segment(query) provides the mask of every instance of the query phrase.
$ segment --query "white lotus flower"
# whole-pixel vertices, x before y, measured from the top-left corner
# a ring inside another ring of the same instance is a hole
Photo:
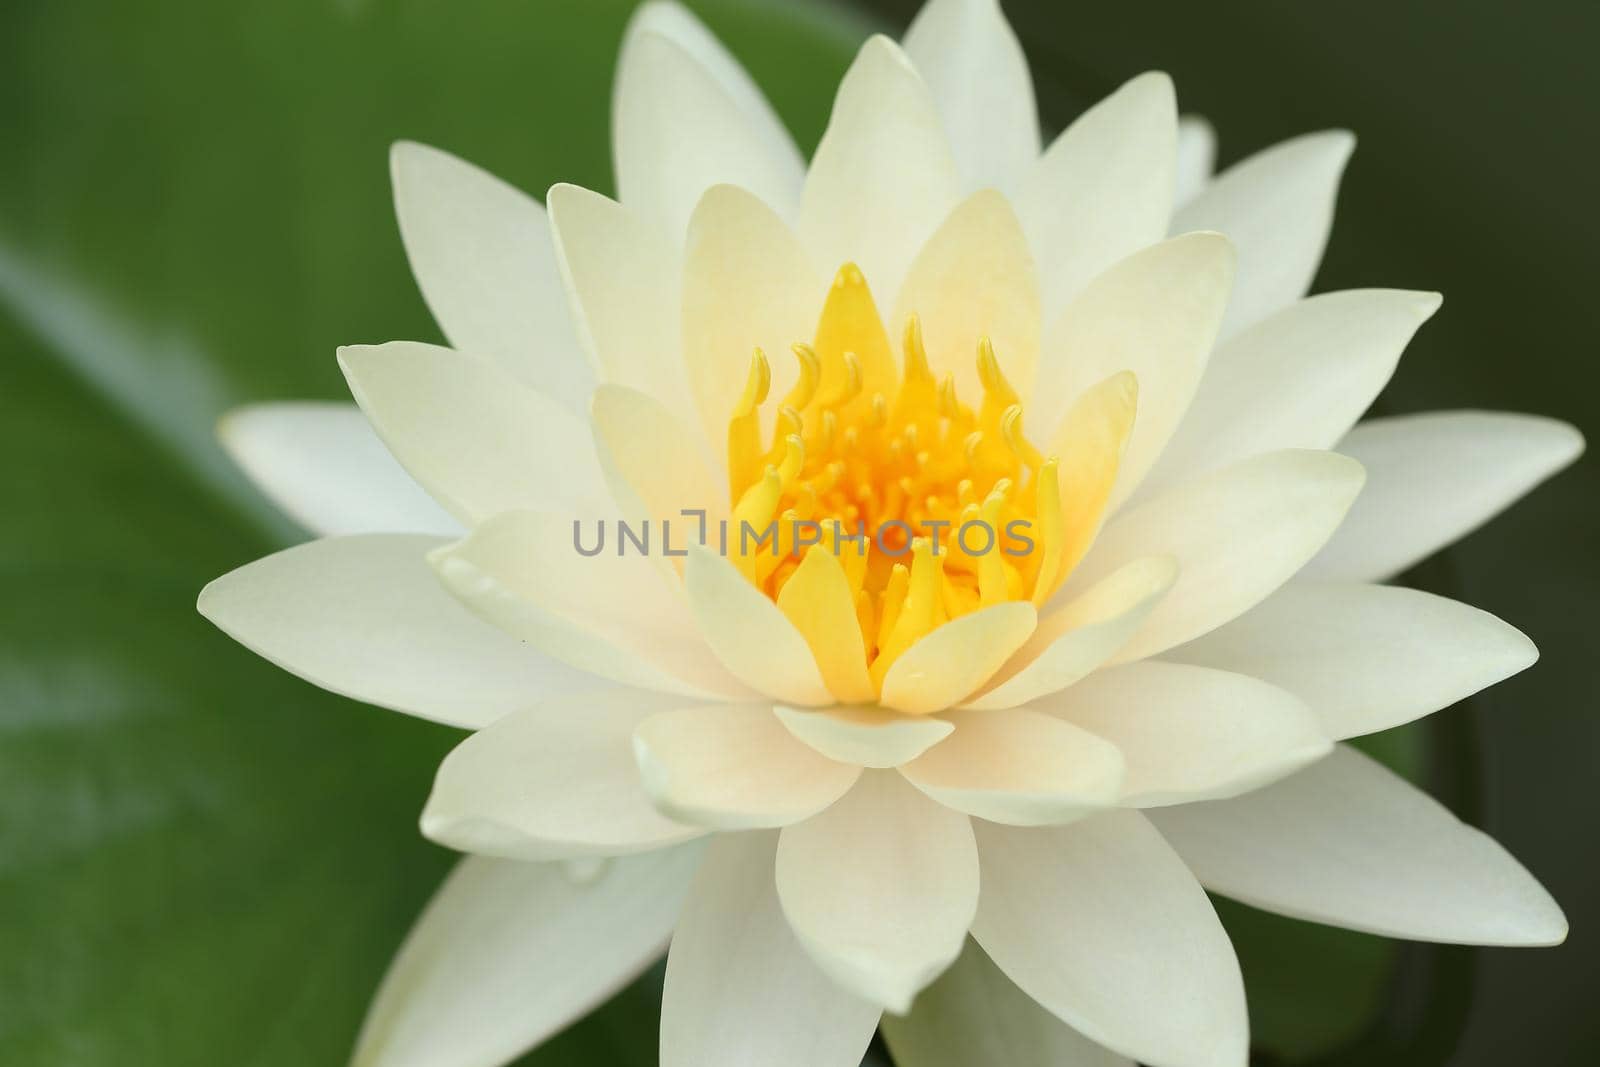
[[[1308,297],[1352,137],[1314,133],[1267,150],[1212,179],[1208,127],[1179,117],[1164,74],[1135,77],[1042,150],[1027,66],[994,0],[931,0],[901,46],[876,36],[859,51],[809,168],[751,79],[685,9],[651,2],[631,22],[617,75],[614,130],[620,201],[561,184],[540,204],[449,154],[405,143],[392,156],[399,220],[416,277],[455,350],[407,341],[340,351],[358,405],[261,405],[226,419],[223,440],[263,489],[322,538],[249,565],[208,586],[199,608],[226,632],[287,669],[334,692],[475,731],[445,760],[421,821],[428,837],[469,853],[423,916],[380,990],[355,1057],[367,1066],[483,1067],[508,1061],[607,997],[670,946],[660,1044],[666,1067],[855,1065],[880,1021],[902,1067],[990,1063],[1244,1064],[1249,1036],[1239,967],[1202,886],[1260,908],[1394,937],[1502,945],[1559,943],[1567,924],[1546,891],[1492,840],[1342,741],[1416,719],[1532,664],[1536,650],[1516,629],[1464,604],[1379,583],[1488,519],[1582,450],[1573,428],[1539,417],[1461,412],[1357,422],[1440,297],[1377,288]],[[685,507],[759,523],[785,516],[910,521],[920,536],[907,566],[884,553],[694,551],[685,558],[574,552],[572,520],[672,520]],[[1026,558],[929,548],[930,523],[976,518],[1031,522],[1037,546]]]

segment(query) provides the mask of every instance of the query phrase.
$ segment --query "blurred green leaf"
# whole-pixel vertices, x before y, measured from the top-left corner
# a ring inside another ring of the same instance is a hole
[[[332,355],[338,343],[438,337],[408,276],[388,200],[387,145],[402,136],[441,145],[537,193],[559,179],[607,189],[610,74],[629,4],[623,0],[209,3],[17,0],[0,17],[0,368],[4,582],[0,616],[0,1063],[96,1066],[342,1063],[384,965],[451,858],[421,841],[414,824],[437,761],[455,733],[321,694],[233,645],[193,611],[203,582],[300,536],[233,473],[211,439],[215,417],[232,404],[278,397],[344,396]],[[718,0],[697,6],[768,86],[804,144],[814,143],[859,32],[819,9]],[[545,1067],[653,1064],[657,994],[648,978],[531,1059]]]

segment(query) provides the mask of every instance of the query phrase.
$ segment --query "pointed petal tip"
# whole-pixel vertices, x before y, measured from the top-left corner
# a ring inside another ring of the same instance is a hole
[[[1169,98],[1172,109],[1176,114],[1176,92],[1174,80],[1169,73],[1163,70],[1148,70],[1127,81],[1120,91],[1130,91]]]

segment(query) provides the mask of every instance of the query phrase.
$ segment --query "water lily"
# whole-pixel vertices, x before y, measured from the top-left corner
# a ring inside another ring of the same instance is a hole
[[[1205,889],[1280,913],[1396,937],[1508,946],[1559,943],[1567,924],[1547,892],[1495,842],[1344,741],[1422,717],[1532,664],[1534,646],[1509,624],[1449,599],[1380,583],[1485,521],[1582,450],[1576,430],[1542,417],[1464,412],[1359,421],[1440,297],[1382,288],[1308,296],[1353,138],[1318,132],[1268,149],[1213,178],[1210,127],[1178,116],[1167,76],[1137,76],[1044,146],[1024,55],[994,0],[931,0],[901,44],[874,36],[851,65],[809,166],[748,74],[684,8],[651,2],[630,23],[617,72],[613,124],[619,200],[560,184],[540,203],[442,150],[398,144],[392,171],[401,230],[421,290],[453,347],[406,342],[344,348],[338,356],[357,403],[252,406],[224,420],[223,441],[260,487],[322,538],[245,566],[206,588],[199,609],[244,645],[327,690],[473,731],[444,761],[420,822],[428,837],[466,853],[392,964],[355,1052],[358,1064],[481,1067],[510,1061],[626,984],[668,946],[660,1052],[667,1067],[856,1065],[879,1023],[901,1067],[1010,1062],[1222,1067],[1246,1062],[1249,1029],[1237,961]],[[779,527],[775,548],[702,541],[669,556],[658,533],[696,528]],[[653,551],[578,551],[573,524],[658,530]],[[789,523],[834,522],[902,533],[863,552],[836,536],[804,545]],[[1025,529],[1028,552],[981,551],[955,533]]]

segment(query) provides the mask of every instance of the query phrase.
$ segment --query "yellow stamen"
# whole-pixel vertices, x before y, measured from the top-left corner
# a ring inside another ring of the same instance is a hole
[[[745,387],[737,404],[728,432],[729,472],[732,493],[735,497],[761,474],[762,466],[759,406],[765,402],[770,388],[771,376],[770,367],[762,350],[758,348],[753,353]]]
[[[981,398],[961,397],[952,367],[933,367],[917,315],[907,316],[901,337],[903,363],[897,367],[870,291],[859,269],[847,263],[833,279],[812,344],[794,344],[798,378],[777,407],[771,438],[762,439],[761,413],[772,384],[765,354],[756,350],[728,429],[731,517],[728,547],[742,573],[782,608],[806,638],[835,697],[852,703],[874,700],[894,662],[942,623],[1011,600],[1046,601],[1080,559],[1099,526],[1131,424],[1136,391],[1131,375],[1117,376],[1090,390],[1078,401],[1046,454],[1027,440],[1022,400],[1003,372],[1003,356],[987,338],[973,338]],[[1034,547],[1023,555],[1007,555],[1030,540]]]

